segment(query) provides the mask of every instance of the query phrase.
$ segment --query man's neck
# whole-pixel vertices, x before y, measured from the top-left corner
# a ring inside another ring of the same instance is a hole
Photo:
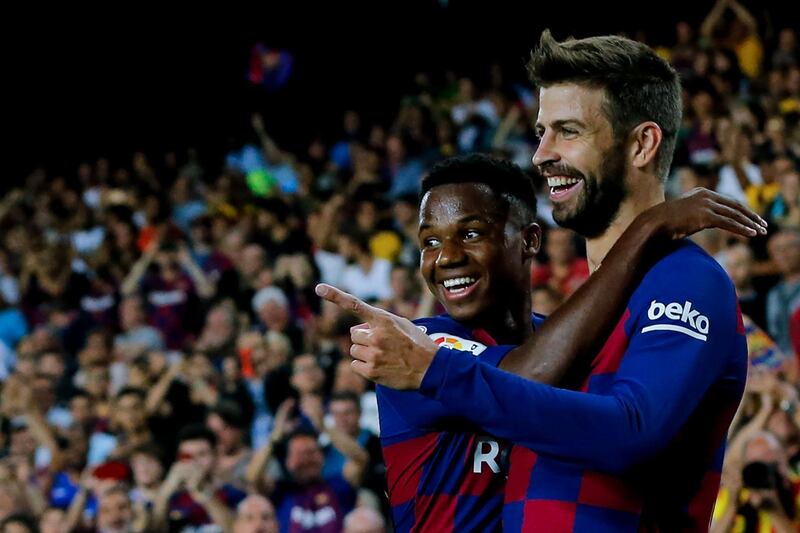
[[[663,189],[659,187],[641,187],[637,195],[633,194],[621,204],[616,218],[603,234],[595,238],[587,239],[586,244],[588,261],[592,273],[599,267],[606,255],[620,237],[637,216],[646,210],[660,203],[664,202],[665,198]]]
[[[523,343],[533,332],[531,320],[530,294],[522,292],[525,300],[520,300],[516,306],[505,306],[500,309],[490,309],[482,316],[468,323],[468,327],[483,329],[500,345],[518,345]]]
[[[784,283],[789,284],[793,284],[800,283],[800,272],[796,272],[792,273],[783,275],[783,279]]]
[[[364,273],[368,273],[371,271],[374,259],[371,255],[363,255],[358,258],[357,262],[360,268]]]

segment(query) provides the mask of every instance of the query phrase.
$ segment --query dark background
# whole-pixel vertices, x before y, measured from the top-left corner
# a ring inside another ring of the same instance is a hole
[[[180,13],[131,5],[109,13],[101,10],[56,12],[42,6],[41,11],[14,15],[5,12],[3,124],[9,137],[2,188],[18,183],[33,168],[42,164],[52,173],[73,173],[78,162],[108,155],[114,165],[128,163],[134,150],[156,153],[195,146],[207,162],[216,164],[231,138],[248,136],[249,112],[263,110],[269,131],[286,147],[297,150],[314,133],[329,134],[338,130],[344,108],[361,109],[367,121],[388,119],[417,71],[441,73],[450,68],[461,74],[483,76],[492,61],[504,65],[507,76],[524,79],[524,64],[542,29],[549,26],[557,38],[624,31],[632,35],[643,29],[650,44],[671,44],[676,21],[687,20],[697,26],[713,4],[707,1],[641,2],[514,2],[451,0],[446,7],[434,0],[400,2],[377,0],[370,2],[264,2],[258,7],[219,5],[214,9],[188,5]],[[251,45],[258,42],[291,50],[295,56],[295,71],[288,87],[277,95],[250,87],[245,78]],[[745,2],[759,18],[762,34],[798,19],[789,1]]]

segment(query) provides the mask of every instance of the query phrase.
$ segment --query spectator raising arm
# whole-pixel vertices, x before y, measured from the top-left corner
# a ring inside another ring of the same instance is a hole
[[[369,460],[369,456],[366,450],[352,437],[334,425],[326,425],[324,421],[324,409],[321,398],[310,395],[303,398],[301,404],[301,409],[309,418],[317,431],[321,434],[327,434],[333,446],[343,455],[347,458],[342,474],[345,479],[352,487],[356,488],[360,486],[365,468]]]

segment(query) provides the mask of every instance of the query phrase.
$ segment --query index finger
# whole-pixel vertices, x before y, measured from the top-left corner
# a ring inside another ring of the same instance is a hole
[[[342,309],[352,313],[368,323],[374,323],[385,317],[385,312],[364,302],[360,299],[328,284],[318,284],[315,289],[316,294],[320,297],[335,304]]]

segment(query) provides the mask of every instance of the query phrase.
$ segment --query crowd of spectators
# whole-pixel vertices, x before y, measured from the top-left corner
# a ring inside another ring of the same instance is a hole
[[[514,161],[537,179],[545,241],[532,273],[534,311],[548,315],[590,275],[579,238],[551,221],[547,187],[531,169],[537,96],[523,74],[488,65],[484,80],[448,73],[418,73],[411,93],[401,100],[392,123],[370,123],[356,110],[346,111],[337,137],[309,139],[306,149],[289,153],[274,140],[268,121],[254,113],[251,140],[231,150],[220,164],[210,165],[196,153],[134,154],[129,161],[90,160],[64,176],[37,169],[0,201],[0,532],[146,531],[378,533],[390,530],[374,388],[349,368],[349,329],[356,319],[321,301],[313,293],[315,283],[325,281],[408,318],[439,312],[417,275],[417,190],[425,169],[446,156],[477,151]],[[800,54],[795,30],[787,26],[769,33],[735,0],[718,0],[702,24],[678,23],[671,45],[655,47],[682,74],[685,114],[668,186],[670,196],[703,185],[748,204],[771,222],[770,235],[744,242],[710,230],[695,239],[725,267],[736,285],[747,328],[752,369],[746,395],[733,426],[714,522],[715,531],[757,531],[797,524],[800,517],[800,407],[798,403],[800,332]]]

